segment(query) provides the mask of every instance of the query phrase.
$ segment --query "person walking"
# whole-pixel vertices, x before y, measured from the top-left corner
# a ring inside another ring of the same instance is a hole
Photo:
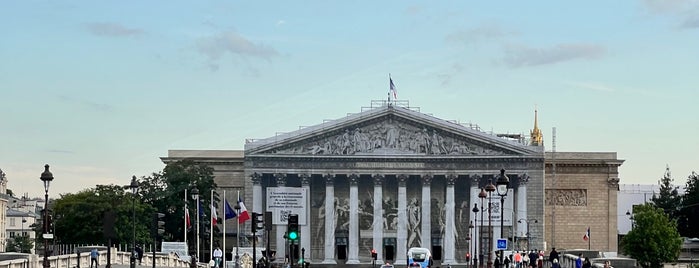
[[[582,268],[591,268],[592,266],[591,262],[590,262],[589,258],[585,258],[584,262],[583,260]]]
[[[143,256],[143,250],[142,246],[138,245],[137,245],[135,249],[135,251],[137,255],[139,265],[141,265]]]
[[[578,258],[576,259],[575,264],[575,268],[582,268],[583,260],[583,255],[584,254],[580,253]]]
[[[559,260],[559,253],[557,252],[555,246],[550,253],[549,258],[549,262],[553,264],[554,260]]]
[[[215,268],[219,268],[220,266],[223,254],[221,249],[218,247],[217,246],[213,253],[213,257],[215,262],[214,266]]]
[[[90,251],[90,255],[91,261],[90,268],[92,268],[94,262],[95,268],[98,268],[99,263],[98,262],[98,258],[99,254],[97,249],[95,248],[94,248]]]

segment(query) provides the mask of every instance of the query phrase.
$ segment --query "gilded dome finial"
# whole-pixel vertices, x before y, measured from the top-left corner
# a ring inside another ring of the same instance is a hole
[[[531,140],[530,145],[535,146],[543,146],[543,135],[539,128],[538,127],[538,111],[536,107],[535,108],[535,114],[534,127],[530,134],[531,138]]]

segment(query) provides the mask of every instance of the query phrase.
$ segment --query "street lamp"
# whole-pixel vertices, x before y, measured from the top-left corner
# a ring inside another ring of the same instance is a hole
[[[626,215],[630,217],[629,218],[631,221],[631,227],[633,230],[634,224],[634,218],[632,214],[629,210],[627,210]]]
[[[481,192],[478,195],[479,198],[481,202],[481,230],[479,233],[479,242],[483,243],[483,232],[482,230],[484,225],[483,221],[484,213],[485,215],[484,204],[483,204],[485,197],[486,199],[487,195],[484,188],[481,188]],[[483,251],[482,253],[483,244],[482,243],[480,249],[478,247],[479,257],[478,257],[480,260],[479,267],[482,267],[484,258]]]
[[[507,195],[508,188],[509,184],[509,178],[505,174],[505,169],[501,169],[500,174],[497,180],[497,192],[500,197],[501,201],[501,205],[500,210],[501,213],[500,218],[500,238],[504,238],[504,200]],[[504,250],[500,250],[500,264],[503,265],[504,263]]]
[[[239,228],[240,224],[237,224],[238,228],[236,232],[236,247],[235,264],[235,268],[239,268],[240,267],[239,258],[239,254],[240,242],[239,244],[240,236],[240,230]],[[241,208],[239,200],[235,203],[234,210],[235,208],[237,214],[236,215],[240,216],[240,210]],[[295,264],[291,263],[291,267],[295,266],[293,265]],[[257,262],[253,259],[253,263]],[[291,252],[289,255],[291,256]]]
[[[477,217],[478,211],[479,213],[478,204],[474,202],[474,206],[472,210],[474,213],[474,218],[475,226],[473,226],[474,231],[473,234],[473,239],[474,243],[472,256],[473,258],[473,262],[474,266],[477,266],[479,257],[478,254],[478,237],[476,237],[477,226],[478,224]],[[481,218],[481,225],[482,223],[482,216]]]
[[[48,242],[47,238],[50,236],[47,236],[48,230],[48,195],[49,187],[51,182],[54,178],[52,174],[49,170],[49,165],[47,164],[43,167],[45,167],[45,171],[41,175],[40,180],[43,182],[45,191],[45,203],[43,213],[44,211],[43,218],[43,229],[44,251],[43,268],[47,268],[51,267],[48,261]]]
[[[520,219],[519,218],[518,223],[526,223],[527,227],[526,238],[527,236],[527,251],[531,250],[530,249],[530,228],[529,230],[530,222],[533,221],[534,223],[538,223],[538,220],[536,219]]]
[[[137,179],[136,176],[132,176],[132,179],[129,186],[127,186],[131,189],[132,193],[132,208],[133,222],[132,245],[130,263],[130,268],[134,268],[136,263],[136,257],[134,254],[136,246],[136,220],[135,207],[136,195],[138,194],[138,190],[139,184],[136,179]]]
[[[472,248],[473,248],[473,250],[472,252],[469,248],[469,254],[473,259],[475,248],[476,250],[475,244],[477,240],[475,238],[475,234],[473,231],[475,227],[474,226],[474,221],[470,221],[469,228],[469,237],[467,237],[467,240],[469,240],[473,241],[474,244]],[[477,210],[477,206],[475,203],[473,208]],[[467,265],[470,264],[471,260],[468,260]],[[472,264],[471,267],[473,267]]]
[[[199,231],[199,221],[200,211],[199,196],[199,192],[197,188],[193,188],[191,192],[192,199],[196,201],[197,211],[197,218],[196,222],[197,226],[196,229],[196,256],[195,258],[198,262],[200,250]]]
[[[493,179],[489,180],[489,184],[485,186],[485,191],[488,192],[488,210],[489,240],[488,255],[487,266],[488,268],[492,268],[492,264],[493,264],[492,260],[493,238],[492,240],[493,235],[492,228],[492,220],[491,213],[492,205],[491,198],[492,194],[496,189],[495,185],[492,184],[492,180]]]

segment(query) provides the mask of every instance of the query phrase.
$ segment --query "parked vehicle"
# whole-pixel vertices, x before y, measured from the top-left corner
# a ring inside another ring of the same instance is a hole
[[[425,248],[421,248],[413,247],[408,250],[408,267],[412,267],[429,268],[433,265],[433,261],[431,253],[429,249]]]

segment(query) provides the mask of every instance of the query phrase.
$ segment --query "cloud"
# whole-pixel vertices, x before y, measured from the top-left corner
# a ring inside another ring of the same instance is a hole
[[[135,36],[143,34],[143,30],[135,28],[128,28],[119,24],[111,23],[90,23],[85,25],[89,32],[95,35],[104,36],[112,36],[116,37],[129,36]]]
[[[276,26],[279,27],[287,23],[283,20],[279,20],[278,22],[277,20]]]
[[[595,91],[608,92],[614,92],[619,90],[610,86],[599,83],[587,82],[565,82],[565,84],[578,88],[583,89]]]
[[[513,31],[506,30],[496,24],[483,24],[479,26],[471,29],[466,30],[462,30],[448,34],[445,38],[446,42],[451,43],[471,43],[479,41],[496,40],[500,40],[506,37],[517,35],[517,32]]]
[[[213,70],[218,70],[218,62],[225,54],[236,55],[246,60],[250,58],[258,58],[268,60],[279,55],[279,53],[274,49],[261,44],[256,44],[235,32],[231,31],[226,31],[212,36],[201,38],[197,44],[198,51],[209,58],[208,67]]]
[[[686,29],[690,29],[699,28],[699,13],[697,14],[695,14],[692,16],[687,17],[684,22],[680,25],[680,28]]]
[[[512,45],[506,46],[504,61],[511,67],[516,67],[531,66],[551,64],[578,59],[593,59],[601,57],[606,53],[606,49],[602,46],[593,44],[573,43],[568,44],[561,44],[548,48],[534,48],[523,46],[516,46]]]

